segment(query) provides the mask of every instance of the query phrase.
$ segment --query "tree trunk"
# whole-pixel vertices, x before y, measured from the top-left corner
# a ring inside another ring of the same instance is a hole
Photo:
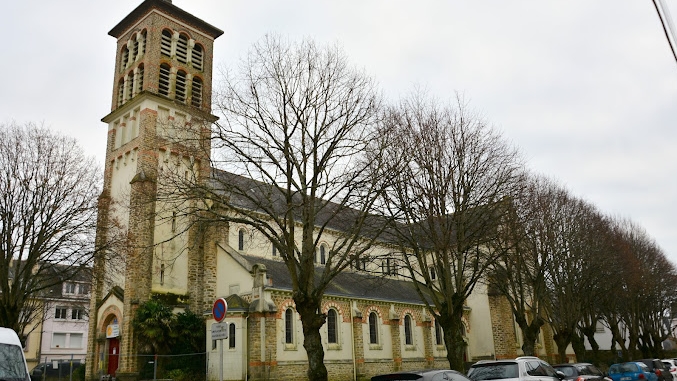
[[[552,336],[557,346],[559,359],[559,363],[564,363],[569,362],[566,355],[566,351],[567,347],[571,341],[571,332],[567,329],[559,331]]]
[[[584,343],[585,340],[583,334],[579,334],[575,332],[571,334],[571,341],[572,347],[576,356],[576,360],[579,362],[587,361],[587,353]]]
[[[591,359],[594,364],[597,364],[599,359],[599,345],[596,340],[595,337],[596,325],[591,327],[587,327],[582,330],[589,343],[591,347],[592,354]],[[612,342],[613,344],[613,339]]]
[[[524,316],[519,317],[515,316],[517,322],[521,330],[523,342],[522,349],[524,356],[536,356],[536,351],[535,347],[540,333],[540,327],[545,323],[542,319],[538,317],[534,318],[529,324]]]
[[[301,319],[304,337],[304,341],[303,345],[307,353],[308,365],[308,369],[307,374],[309,381],[328,381],[328,376],[326,367],[324,364],[324,351],[321,340],[320,329],[324,324],[326,320],[326,315],[317,312],[320,311],[320,300],[300,298],[295,297],[296,307],[300,315]]]
[[[462,307],[456,307],[455,305],[450,314],[445,310],[440,312],[440,324],[444,331],[444,340],[447,351],[447,358],[451,369],[456,370],[465,374],[464,354],[466,345],[462,335],[463,326],[462,319]]]

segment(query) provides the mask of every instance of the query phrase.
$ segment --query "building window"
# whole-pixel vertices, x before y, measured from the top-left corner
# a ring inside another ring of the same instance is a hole
[[[334,344],[338,342],[337,337],[337,313],[335,309],[329,309],[327,315],[327,325],[328,343],[332,343]]]
[[[273,257],[277,256],[277,250],[275,245],[273,243],[272,248],[272,255]]]
[[[194,69],[201,71],[202,71],[203,67],[203,51],[202,47],[198,44],[195,44],[192,51],[191,58],[192,64]]]
[[[321,245],[320,248],[320,264],[326,264],[326,247],[325,245]]]
[[[180,69],[177,73],[176,78],[175,95],[175,99],[184,103],[186,99],[186,72]]]
[[[245,240],[245,233],[244,229],[240,229],[238,232],[238,249],[239,251],[243,251],[244,250]]]
[[[375,312],[371,312],[368,319],[369,327],[369,336],[370,344],[376,344],[378,343],[377,324],[378,318],[376,313]]]
[[[185,64],[187,62],[188,44],[188,38],[185,34],[180,34],[177,41],[176,50],[176,57],[178,61]]]
[[[143,91],[144,77],[144,65],[142,64],[138,66],[137,77],[136,89],[135,94],[140,92]]]
[[[145,53],[146,43],[147,31],[144,29],[140,34],[140,39],[141,51],[140,55],[143,56]]]
[[[436,345],[442,345],[443,343],[443,332],[441,326],[437,320],[435,320],[435,335]]]
[[[52,348],[66,348],[66,342],[67,334],[65,333],[53,333],[52,346]]]
[[[436,273],[434,265],[429,268],[430,278],[432,280],[436,280]]]
[[[134,77],[132,73],[130,72],[125,78],[126,89],[125,90],[125,100],[130,100],[133,96],[133,91]]]
[[[66,319],[67,317],[67,308],[65,307],[56,307],[55,310],[55,316],[54,314],[55,319]]]
[[[413,343],[412,330],[412,320],[410,315],[405,315],[404,320],[405,341],[406,346],[407,345],[412,345]]]
[[[75,283],[74,283],[69,282],[64,284],[64,289],[63,293],[65,294],[69,294],[70,295],[75,294],[76,291],[76,287]]]
[[[84,310],[79,308],[73,308],[71,311],[71,319],[76,320],[83,320],[84,318]]]
[[[191,98],[191,105],[195,107],[201,107],[202,105],[202,87],[203,89],[202,80],[198,77],[194,77],[192,81]]]
[[[161,54],[170,57],[171,55],[172,33],[170,30],[166,29],[162,31],[161,42]]]
[[[121,73],[127,66],[127,65],[129,58],[129,51],[127,47],[128,46],[124,46],[122,50],[120,65],[120,69]]]
[[[70,340],[68,346],[70,348],[83,348],[83,334],[81,333],[72,333],[68,336],[70,336]]]
[[[159,95],[169,96],[170,84],[170,73],[171,69],[169,65],[163,63],[160,67],[159,85],[158,89]]]
[[[235,335],[236,331],[236,327],[234,323],[230,323],[229,326],[229,347],[230,349],[234,349],[236,344],[236,339]]]
[[[117,102],[118,106],[121,106],[124,102],[124,78],[121,78],[118,84],[118,93]]]
[[[293,321],[293,310],[289,307],[285,312],[285,343],[288,344],[292,344],[294,339],[293,330],[294,326]]]

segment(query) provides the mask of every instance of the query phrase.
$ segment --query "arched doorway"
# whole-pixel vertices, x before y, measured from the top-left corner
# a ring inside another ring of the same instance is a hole
[[[120,330],[117,317],[113,315],[114,316],[108,318],[109,323],[105,325],[106,332],[105,355],[103,371],[105,375],[110,375],[110,377],[115,377],[119,364],[120,342]]]

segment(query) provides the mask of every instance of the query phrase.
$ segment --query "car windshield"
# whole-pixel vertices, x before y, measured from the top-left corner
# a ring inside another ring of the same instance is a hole
[[[576,373],[574,367],[570,366],[556,366],[555,368],[556,370],[561,372],[567,377],[571,377],[576,375]]]
[[[471,367],[468,373],[468,377],[473,381],[492,380],[513,378],[517,378],[519,374],[517,363],[492,363],[490,364],[476,364]]]
[[[0,344],[0,380],[15,381],[23,381],[27,379],[27,374],[25,364],[23,358],[22,348],[16,345]]]

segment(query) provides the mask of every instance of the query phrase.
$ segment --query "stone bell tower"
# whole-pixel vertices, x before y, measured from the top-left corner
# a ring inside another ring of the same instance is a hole
[[[118,39],[112,96],[111,112],[102,119],[108,126],[103,193],[100,197],[99,221],[118,220],[127,234],[127,245],[117,254],[125,258],[125,265],[116,267],[103,261],[96,263],[91,305],[87,368],[87,379],[94,379],[107,374],[122,379],[135,379],[138,373],[136,356],[137,347],[131,322],[136,308],[153,294],[175,295],[187,304],[199,310],[214,297],[213,291],[203,285],[207,276],[204,254],[194,245],[188,244],[194,233],[167,203],[156,199],[159,178],[167,168],[189,172],[205,182],[209,175],[209,127],[217,118],[211,114],[213,43],[222,31],[174,5],[171,0],[145,0],[110,31],[109,35]],[[97,233],[97,242],[102,243],[111,238],[101,223]]]

